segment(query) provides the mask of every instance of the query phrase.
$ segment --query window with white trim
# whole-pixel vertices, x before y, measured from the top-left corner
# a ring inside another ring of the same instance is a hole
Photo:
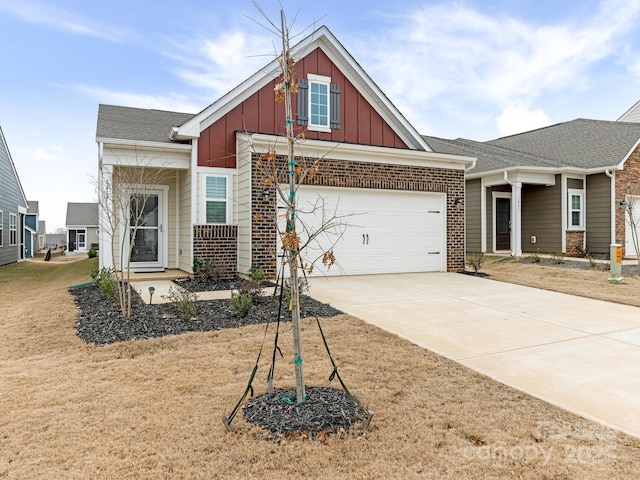
[[[17,245],[17,215],[12,213],[10,213],[9,231],[10,233],[10,245],[12,246]]]
[[[584,191],[580,189],[568,189],[568,230],[584,230],[584,219],[585,215],[584,200]]]
[[[222,176],[206,175],[204,178],[204,221],[208,224],[225,224],[229,223],[229,198],[228,177]]]
[[[3,245],[3,241],[4,237],[3,232],[4,234],[3,212],[3,211],[0,210],[0,247],[4,246]]]
[[[340,85],[331,83],[331,78],[326,76],[312,74],[308,74],[306,79],[298,79],[297,107],[297,124],[307,126],[307,129],[313,131],[330,132],[334,129],[340,129]]]

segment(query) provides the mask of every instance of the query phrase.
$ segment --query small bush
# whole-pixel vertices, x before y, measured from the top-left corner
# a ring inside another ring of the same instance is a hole
[[[471,267],[473,269],[474,273],[478,273],[481,269],[484,264],[484,252],[471,252],[467,253],[466,258],[466,265]]]
[[[221,281],[223,276],[222,268],[216,264],[215,260],[211,259],[207,260],[200,258],[194,256],[193,264],[193,268],[194,276],[199,277],[206,279],[213,279],[217,282]]]
[[[95,258],[97,255],[97,250],[95,248],[91,248],[88,252],[88,258]]]
[[[115,298],[117,294],[117,280],[114,269],[104,267],[99,270],[97,268],[91,272],[91,277],[95,282],[103,296],[107,298]]]
[[[536,252],[532,253],[532,259],[534,263],[539,263],[541,259],[540,260],[539,249],[537,249]]]
[[[238,312],[241,318],[245,318],[249,313],[253,305],[253,296],[249,293],[232,293],[231,300],[230,299],[231,304]]]
[[[591,268],[595,268],[597,267],[597,263],[595,259],[591,254],[592,253],[588,253],[586,256],[587,259]]]
[[[560,252],[557,252],[551,256],[551,260],[556,264],[564,264],[565,262],[564,253]]]
[[[265,275],[264,271],[260,267],[253,265],[247,273],[247,278],[242,279],[238,282],[236,287],[240,294],[249,294],[253,299],[262,296],[263,292]]]
[[[174,305],[178,312],[179,317],[183,320],[189,320],[195,316],[197,312],[197,303],[198,297],[194,292],[190,292],[186,290],[172,287],[169,287],[169,294],[162,296]]]

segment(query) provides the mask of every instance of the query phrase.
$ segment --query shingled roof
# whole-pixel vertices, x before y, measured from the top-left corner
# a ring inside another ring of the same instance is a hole
[[[614,168],[625,160],[640,140],[640,123],[606,121],[583,119],[575,120],[485,142],[479,142],[460,138],[453,140],[425,136],[423,137],[435,152],[478,157],[476,165],[469,173],[473,174],[527,167],[558,169],[573,168],[583,170]]]
[[[97,139],[118,139],[167,143],[176,143],[170,140],[169,136],[173,127],[178,127],[194,116],[193,114],[150,109],[144,109],[100,104],[99,106],[96,135]]]
[[[66,221],[65,225],[70,226],[98,226],[98,203],[74,203],[70,202],[67,204]]]

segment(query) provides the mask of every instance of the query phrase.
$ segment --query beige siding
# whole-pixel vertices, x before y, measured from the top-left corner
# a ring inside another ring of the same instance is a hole
[[[86,233],[86,240],[87,248],[91,248],[92,243],[93,244],[98,244],[99,242],[98,232],[98,228],[94,227],[88,227]]]
[[[192,266],[192,246],[191,231],[192,227],[191,210],[191,194],[192,190],[191,181],[191,170],[181,171],[180,170],[177,181],[179,188],[179,195],[178,193],[179,203],[178,207],[179,215],[178,222],[179,222],[178,245],[178,268],[184,271],[191,272]]]
[[[469,252],[481,251],[481,179],[475,179],[466,182],[465,191],[465,216],[466,238],[466,250]]]
[[[562,251],[562,192],[560,175],[556,175],[555,186],[524,185],[522,193],[522,248],[524,252],[534,252],[538,250],[542,253],[553,253]],[[531,236],[535,236],[537,240],[536,244],[531,244]]]
[[[611,180],[605,173],[587,176],[586,185],[586,226],[587,228],[586,249],[593,253],[600,253],[605,254],[609,252],[609,247],[611,240],[611,224],[610,217],[611,211],[610,207],[611,203]]]
[[[238,226],[238,272],[245,272],[249,270],[252,262],[251,255],[251,232],[252,224],[251,213],[252,209],[251,204],[251,149],[245,145],[237,150],[245,153],[238,156],[238,174],[235,178],[234,182],[234,186],[236,197],[234,217]]]

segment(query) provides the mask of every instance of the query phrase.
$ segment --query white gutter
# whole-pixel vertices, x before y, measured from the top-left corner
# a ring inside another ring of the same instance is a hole
[[[612,173],[608,168],[604,173],[611,179],[610,198],[610,228],[611,230],[610,235],[611,239],[610,244],[615,244],[616,242],[616,199],[615,176],[615,172]]]

